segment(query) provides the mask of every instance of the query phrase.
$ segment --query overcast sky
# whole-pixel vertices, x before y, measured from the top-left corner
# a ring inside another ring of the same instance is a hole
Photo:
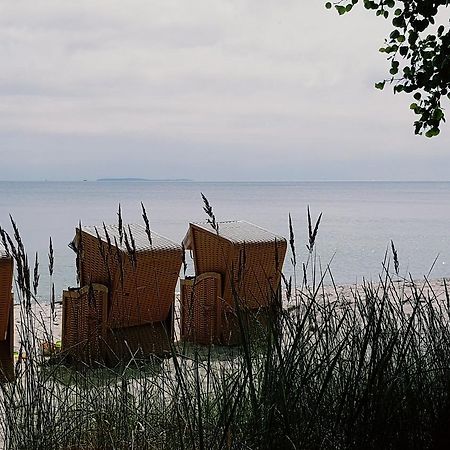
[[[450,180],[450,133],[447,124],[439,137],[431,140],[413,135],[414,114],[409,109],[410,97],[374,90],[373,83],[383,78],[389,69],[383,55],[377,52],[389,30],[389,23],[360,8],[343,17],[325,9],[322,0],[170,0],[0,1],[0,180],[71,180],[110,177],[185,178],[200,180],[279,180],[393,179]]]

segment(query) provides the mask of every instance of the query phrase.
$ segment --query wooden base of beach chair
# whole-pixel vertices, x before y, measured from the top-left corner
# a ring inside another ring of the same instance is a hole
[[[107,287],[99,284],[94,284],[77,289],[63,291],[62,325],[62,349],[65,355],[69,357],[73,362],[91,365],[104,362],[105,356],[106,324],[107,319],[108,291]]]
[[[173,339],[173,307],[166,321],[128,327],[124,327],[113,329],[108,329],[107,334],[107,356],[108,364],[114,365],[122,361],[128,361],[133,358],[140,359],[145,359],[152,355],[162,356],[169,353]]]
[[[13,351],[14,333],[14,308],[11,306],[9,314],[9,321],[7,330],[6,339],[0,341],[0,382],[14,381],[14,355]]]
[[[275,303],[275,298],[270,306],[250,309],[242,307],[239,309],[235,306],[228,306],[221,297],[221,276],[217,273],[210,272],[189,279],[181,280],[180,286],[181,312],[181,339],[193,343],[203,345],[215,344],[220,345],[238,345],[242,343],[245,334],[252,339],[263,336],[269,330],[270,322],[275,315],[272,307]]]
[[[274,313],[272,309],[265,307],[267,308],[261,308],[249,310],[242,309],[238,312],[235,310],[229,310],[224,314],[223,323],[222,345],[240,345],[243,343],[244,337],[252,341],[253,341],[265,338],[270,330],[271,322]]]

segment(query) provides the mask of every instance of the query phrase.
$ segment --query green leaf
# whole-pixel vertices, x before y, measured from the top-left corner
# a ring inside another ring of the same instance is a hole
[[[426,137],[431,138],[440,134],[440,130],[437,128],[433,128],[429,130],[428,130],[425,135]]]
[[[434,119],[438,120],[439,122],[444,116],[444,114],[442,110],[438,108],[434,111],[433,115]]]
[[[417,103],[413,103],[410,105],[410,109],[416,111],[416,110],[418,107]]]
[[[381,90],[383,90],[385,86],[385,81],[383,81],[381,82],[375,83],[375,88]]]
[[[344,6],[336,5],[335,7],[339,14],[340,15],[342,15],[346,13],[346,8]]]
[[[327,2],[325,5],[325,6],[327,9],[331,9],[332,7],[332,3],[331,2]]]
[[[400,32],[397,30],[395,30],[390,33],[390,37],[392,40],[395,39],[399,36],[400,36]]]
[[[403,15],[399,15],[401,16],[397,16],[392,19],[392,25],[398,28],[404,28],[406,25],[405,19]]]
[[[394,45],[387,47],[386,50],[387,53],[395,53],[398,49],[399,48],[395,43]]]
[[[410,31],[409,38],[408,37],[408,42],[410,45],[414,45],[416,42],[418,38],[418,33],[414,31]]]

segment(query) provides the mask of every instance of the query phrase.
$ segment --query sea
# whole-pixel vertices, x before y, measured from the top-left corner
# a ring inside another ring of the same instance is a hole
[[[141,201],[146,207],[152,230],[178,243],[182,241],[190,222],[206,221],[201,193],[205,195],[212,207],[217,220],[246,220],[289,239],[289,214],[292,219],[295,242],[297,267],[308,260],[308,229],[307,210],[309,206],[313,226],[320,213],[322,214],[315,246],[316,265],[326,269],[329,265],[334,281],[339,284],[350,284],[367,280],[377,281],[382,269],[386,254],[392,259],[391,240],[398,254],[400,276],[416,279],[450,277],[450,182],[206,182],[184,181],[91,181],[69,182],[0,182],[0,226],[12,233],[10,215],[18,225],[31,265],[38,253],[40,273],[40,296],[47,299],[53,282],[57,298],[63,289],[76,284],[75,255],[68,246],[80,221],[85,225],[117,224],[119,203],[124,223],[142,223]],[[49,277],[48,260],[50,236],[54,252],[54,274]],[[287,276],[292,275],[292,254],[288,252],[284,269]]]

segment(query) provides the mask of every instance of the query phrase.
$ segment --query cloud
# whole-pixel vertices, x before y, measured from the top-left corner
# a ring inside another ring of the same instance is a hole
[[[333,178],[353,177],[351,165],[365,168],[358,161],[364,152],[377,153],[386,167],[391,156],[398,158],[425,154],[441,158],[444,136],[430,144],[411,135],[413,115],[408,112],[408,98],[374,91],[373,83],[384,76],[387,64],[377,50],[389,29],[388,23],[359,8],[346,18],[325,10],[322,2],[231,0],[104,1],[69,1],[3,2],[0,6],[0,57],[4,62],[0,76],[0,133],[7,137],[0,146],[0,155],[8,156],[9,177],[41,178],[85,177],[71,151],[83,160],[107,158],[113,171],[119,175],[124,166],[123,155],[127,155],[127,175],[142,174],[143,164],[151,165],[156,177],[165,177],[182,168],[177,162],[180,158],[200,164],[195,177],[256,179],[306,176],[304,171],[287,170],[279,161],[307,162],[314,177],[321,178],[323,164],[334,160],[337,170],[334,177],[331,168],[324,171]],[[226,169],[237,157],[241,167],[230,174]]]

